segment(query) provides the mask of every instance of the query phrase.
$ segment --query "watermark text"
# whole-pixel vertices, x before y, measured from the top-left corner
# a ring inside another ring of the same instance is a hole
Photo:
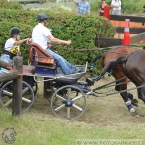
[[[140,139],[77,139],[76,141],[76,145],[142,145],[142,140]]]

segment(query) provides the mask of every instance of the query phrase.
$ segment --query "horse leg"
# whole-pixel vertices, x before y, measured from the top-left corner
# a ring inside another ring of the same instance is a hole
[[[124,101],[124,102],[132,116],[137,117],[138,117],[138,114],[133,107],[132,103],[131,103],[130,99],[131,99],[133,99],[133,95],[131,96],[130,94],[130,98],[129,100],[128,96],[129,96],[127,93],[127,91],[125,92],[120,93],[120,94],[122,97]],[[117,91],[126,90],[127,88],[127,84],[122,84],[124,85],[116,85],[115,90]],[[122,80],[121,82],[116,82],[116,84],[119,83],[126,81],[124,80],[126,79]]]
[[[143,87],[144,88],[140,88],[136,91],[138,91],[138,98],[141,99],[145,104],[145,88]]]
[[[122,69],[125,71],[123,72],[130,75],[130,78],[134,84],[138,83],[136,81],[136,79],[134,79],[134,75],[132,75],[132,71],[128,71],[128,69],[126,68],[129,68],[130,64],[128,67],[126,67],[126,64],[123,64],[123,67],[127,69]],[[128,92],[127,96],[129,96],[127,97],[131,100],[131,104],[135,106],[138,106],[138,100],[133,98],[133,94],[132,94]]]
[[[126,105],[132,115],[132,116],[139,117],[138,114],[133,107],[129,99],[128,98],[129,95],[127,95],[127,92],[125,92],[121,94],[122,98],[123,98]],[[126,66],[126,64],[121,65],[123,66],[123,69],[124,74],[126,74],[131,73],[126,69],[124,69]],[[123,90],[127,89],[127,84],[121,86],[121,90]],[[130,98],[133,99],[133,96]],[[126,81],[125,79],[124,81]],[[131,78],[130,77],[130,79],[131,79]],[[133,80],[134,80],[134,79],[133,78]]]
[[[130,100],[132,105],[134,106],[138,106],[138,102],[136,98],[135,100],[134,97],[132,93],[128,92],[127,93],[127,98]],[[118,86],[116,86],[115,90],[119,91],[120,90]],[[116,84],[117,84],[117,83],[116,82]]]
[[[133,94],[129,92],[127,92],[127,96],[129,100],[130,100],[132,105],[137,106],[138,106],[138,102],[136,98],[135,100],[133,97]],[[115,89],[116,91],[120,91],[120,85],[117,85],[121,82],[116,82],[116,86]],[[127,88],[127,84],[124,84],[125,88]]]
[[[129,100],[130,99],[131,100],[131,104],[135,106],[138,106],[138,102],[136,98],[135,100],[133,97],[133,93],[132,95],[130,92],[127,92],[127,96]]]
[[[133,107],[133,105],[132,105],[130,100],[128,99],[127,92],[123,92],[119,94],[122,96],[122,97],[125,103],[125,104],[127,107],[129,111],[133,117],[139,117],[138,113],[137,113]]]

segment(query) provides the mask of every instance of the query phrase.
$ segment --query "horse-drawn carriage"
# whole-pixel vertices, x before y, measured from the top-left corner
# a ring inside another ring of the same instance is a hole
[[[87,64],[77,66],[82,68],[82,72],[76,73],[69,75],[63,75],[59,67],[55,63],[53,57],[47,53],[38,45],[34,43],[29,43],[29,61],[34,65],[24,65],[23,68],[22,96],[22,112],[27,111],[32,105],[34,101],[34,96],[36,95],[38,87],[38,82],[44,82],[44,96],[51,104],[51,108],[55,115],[61,118],[69,120],[75,119],[82,115],[85,110],[86,106],[86,101],[87,95],[93,95],[97,97],[107,96],[112,95],[118,93],[122,96],[127,107],[133,116],[138,116],[137,112],[133,109],[132,105],[134,100],[132,94],[128,92],[127,87],[126,77],[123,71],[119,65],[113,74],[116,80],[117,81],[109,82],[109,83],[91,90],[90,86],[94,85],[94,81],[98,80],[104,75],[106,71],[110,72],[111,68],[110,63],[111,58],[116,59],[120,56],[127,56],[128,54],[136,52],[137,50],[128,46],[118,46],[106,53],[104,58],[102,57],[105,66],[99,76],[95,78],[89,78],[85,81],[79,81],[80,78],[85,75],[87,68]],[[13,85],[12,81],[1,84],[0,89],[1,87],[0,96],[0,100],[3,107],[8,110],[12,108],[11,106],[13,97],[12,89]],[[101,94],[99,91],[100,89],[112,87],[113,86],[118,92],[113,93],[109,91]],[[92,63],[94,64],[97,59],[96,58],[101,58],[97,56],[94,60]],[[113,53],[110,58],[109,53]],[[134,102],[135,105],[138,102]],[[106,64],[109,62],[109,65]],[[106,56],[109,55],[109,57]],[[119,74],[118,72],[119,69]],[[137,88],[132,88],[135,89]],[[113,57],[114,54],[114,58]]]
[[[62,118],[70,120],[78,117],[84,112],[86,105],[86,95],[90,93],[91,93],[91,89],[88,87],[86,82],[78,82],[79,79],[84,75],[85,75],[87,68],[87,62],[86,65],[78,65],[79,68],[81,68],[81,72],[76,73],[68,75],[63,75],[63,74],[60,70],[60,68],[56,65],[54,60],[52,56],[44,51],[38,44],[34,43],[29,43],[29,64],[32,64],[30,65],[23,65],[23,71],[22,92],[22,113],[23,113],[29,109],[32,105],[34,101],[34,96],[36,95],[38,87],[38,82],[44,82],[44,96],[50,101],[52,110],[56,115]],[[12,104],[13,94],[12,90],[13,85],[13,81],[6,82],[2,83],[1,84],[0,99],[2,106],[7,110],[11,110],[12,108]]]

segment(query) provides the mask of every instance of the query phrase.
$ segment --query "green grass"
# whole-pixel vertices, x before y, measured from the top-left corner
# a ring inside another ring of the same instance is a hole
[[[145,128],[145,122],[144,112],[145,108],[143,103],[139,102],[140,108],[137,110],[141,116],[140,118],[133,118],[128,112],[122,101],[122,98],[114,95],[110,97],[101,98],[97,98],[90,96],[87,99],[87,106],[85,111],[83,115],[79,119],[72,121],[66,121],[55,117],[52,112],[50,108],[50,104],[45,102],[46,100],[42,97],[43,91],[43,83],[40,83],[38,92],[35,98],[34,104],[26,113],[21,115],[21,117],[13,117],[11,113],[4,110],[0,108],[0,139],[0,145],[7,145],[2,139],[2,132],[7,128],[14,128],[17,134],[16,139],[13,145],[76,145],[76,140],[79,139],[142,139],[144,145],[145,143],[145,134],[144,136]],[[104,84],[113,79],[109,77],[104,77],[99,84],[96,81],[96,85]]]
[[[75,145],[76,143],[76,139],[141,139],[143,140],[143,144],[145,144],[145,138],[144,134],[145,130],[145,124],[137,124],[133,126],[132,124],[131,124],[127,126],[102,126],[91,124],[87,124],[82,122],[74,121],[69,122],[54,118],[46,121],[40,121],[29,119],[25,117],[22,116],[19,118],[12,117],[11,113],[9,113],[1,109],[0,112],[0,119],[1,117],[0,124],[0,131],[2,132],[6,128],[14,128],[17,134],[16,139],[16,141],[12,144],[15,145]],[[0,143],[1,145],[5,145],[5,144],[0,136]]]

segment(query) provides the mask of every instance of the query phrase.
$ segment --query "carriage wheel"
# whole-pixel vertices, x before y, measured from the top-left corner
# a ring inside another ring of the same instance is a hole
[[[0,100],[2,105],[6,110],[11,111],[12,111],[12,104],[13,94],[12,90],[14,89],[12,89],[13,85],[13,81],[10,81],[6,83],[2,86],[0,93]],[[22,82],[22,113],[26,112],[32,105],[34,101],[34,94],[33,90],[29,84],[23,81]]]
[[[23,81],[29,84],[32,88],[34,92],[34,97],[36,95],[38,88],[38,83],[35,81],[33,76],[23,76]],[[36,78],[36,77],[35,76],[35,78]]]
[[[77,118],[82,115],[85,110],[86,106],[86,96],[83,92],[82,90],[75,86],[69,85],[59,88],[57,91],[56,90],[52,97],[51,104],[52,111],[53,111],[55,115],[61,118],[68,120],[73,120]]]

